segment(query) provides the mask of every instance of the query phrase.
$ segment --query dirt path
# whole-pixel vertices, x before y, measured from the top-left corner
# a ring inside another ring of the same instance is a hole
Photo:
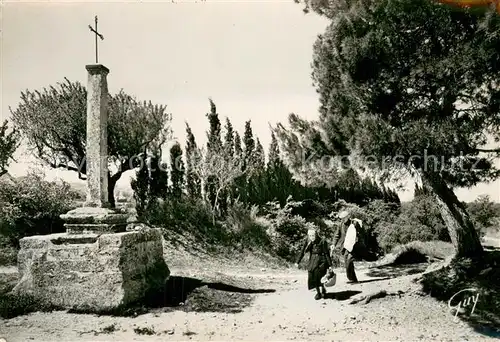
[[[258,270],[249,274],[233,272],[224,275],[249,280],[261,289],[276,289],[273,293],[255,294],[253,302],[239,314],[186,312],[178,310],[172,312],[150,313],[133,318],[70,314],[62,312],[48,313],[36,313],[7,320],[0,321],[0,336],[9,341],[51,341],[55,340],[82,341],[116,341],[245,340],[249,341],[280,340],[331,340],[356,341],[365,340],[376,341],[399,340],[450,341],[465,340],[474,341],[495,339],[474,331],[464,322],[455,322],[445,303],[439,303],[428,297],[422,297],[416,293],[419,287],[411,281],[416,275],[409,275],[382,280],[368,276],[366,269],[359,272],[360,284],[352,285],[345,283],[345,273],[338,273],[338,284],[330,290],[330,299],[315,301],[312,292],[305,290],[306,276],[305,271],[289,270],[275,272]],[[382,289],[393,292],[404,291],[402,296],[391,296],[374,300],[367,304],[348,304],[352,299]],[[173,268],[172,275],[190,275],[187,271],[180,272]]]

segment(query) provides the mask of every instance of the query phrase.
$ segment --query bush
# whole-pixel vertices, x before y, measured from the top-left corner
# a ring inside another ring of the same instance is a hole
[[[416,197],[411,202],[402,204],[400,212],[386,208],[382,208],[380,204],[373,203],[369,205],[367,210],[378,220],[372,218],[374,235],[377,237],[378,246],[386,253],[396,246],[414,241],[450,241],[449,235],[439,209],[434,200],[430,195],[423,194]]]
[[[479,235],[483,236],[490,232],[498,229],[498,219],[500,215],[499,205],[491,200],[488,195],[483,195],[478,197],[475,201],[467,205],[467,210],[470,216]]]
[[[430,228],[417,222],[408,222],[401,218],[392,223],[388,222],[381,222],[377,227],[378,235],[378,239],[380,246],[384,252],[388,252],[396,246],[406,244],[413,241],[427,241],[436,240],[434,235]]]
[[[330,211],[328,207],[323,203],[311,199],[307,199],[300,201],[288,201],[283,209],[293,216],[298,216],[302,217],[306,219],[312,219],[317,217],[326,216]]]
[[[309,228],[316,228],[314,224],[305,220],[305,219],[299,216],[293,216],[282,210],[277,216],[268,230],[268,233],[272,241],[273,249],[277,255],[289,261],[293,261],[297,257],[305,237]]]
[[[269,236],[267,235],[266,228],[257,221],[258,206],[253,206],[249,209],[245,207],[243,203],[238,201],[228,208],[226,217],[223,223],[223,225],[231,235],[233,241],[241,245],[239,247],[252,249],[257,248],[267,249],[270,247],[271,243]]]
[[[142,218],[147,224],[163,228],[165,238],[168,239],[168,231],[173,230],[181,233],[188,232],[198,239],[206,242],[215,244],[220,243],[227,243],[230,237],[223,227],[218,222],[214,225],[210,208],[201,200],[183,198],[179,200],[158,200],[156,205],[150,207]]]
[[[410,248],[417,250],[422,254],[432,259],[439,259],[443,260],[448,257],[453,255],[455,251],[453,246],[450,242],[438,241],[427,241],[423,242],[419,241],[414,241],[404,245],[395,247],[390,253],[398,254],[405,250]]]
[[[19,239],[26,236],[56,233],[65,231],[62,220],[59,216],[74,208],[75,201],[79,195],[72,189],[68,183],[62,182],[50,182],[45,180],[41,174],[31,173],[28,176],[20,178],[13,182],[3,182],[0,186],[0,234],[7,238],[10,244],[17,247]]]

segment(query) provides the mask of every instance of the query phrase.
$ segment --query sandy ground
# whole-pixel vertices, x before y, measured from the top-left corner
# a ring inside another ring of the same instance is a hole
[[[429,297],[418,295],[419,286],[411,281],[418,275],[406,275],[390,279],[374,278],[367,275],[367,269],[357,270],[361,284],[350,285],[345,283],[345,273],[338,273],[337,285],[329,289],[332,298],[317,301],[313,299],[314,293],[306,289],[306,272],[293,269],[271,270],[261,269],[244,274],[235,270],[219,273],[229,277],[238,277],[253,282],[253,288],[274,289],[274,293],[253,294],[254,301],[240,313],[201,313],[178,310],[170,312],[150,313],[133,318],[71,314],[63,312],[45,313],[36,313],[7,320],[0,321],[0,336],[8,341],[168,341],[194,340],[198,341],[213,340],[223,341],[236,340],[259,341],[303,340],[382,341],[416,341],[477,341],[498,339],[500,335],[495,337],[476,332],[463,321],[454,321],[446,303],[440,303]],[[405,292],[400,296],[391,296],[373,300],[367,304],[349,304],[352,299],[381,289]],[[191,275],[189,271],[172,268],[172,275]],[[152,335],[138,334],[136,328],[149,328]],[[111,326],[115,327],[111,333],[105,329]]]

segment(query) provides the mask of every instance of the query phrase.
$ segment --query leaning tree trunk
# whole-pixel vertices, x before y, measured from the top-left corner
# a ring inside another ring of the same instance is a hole
[[[455,257],[475,257],[479,256],[484,252],[478,235],[472,223],[464,205],[458,199],[452,190],[438,174],[426,173],[421,176],[424,184],[424,185],[430,188],[433,193],[441,212],[442,217],[447,227],[450,237],[455,249]]]

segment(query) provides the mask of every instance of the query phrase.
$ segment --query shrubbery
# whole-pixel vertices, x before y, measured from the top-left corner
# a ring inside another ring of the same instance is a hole
[[[441,216],[439,209],[430,195],[419,195],[412,201],[408,203],[404,203],[399,214],[389,216],[378,222],[375,228],[379,245],[384,252],[388,252],[394,247],[401,244],[405,244],[414,241],[432,241],[436,240],[445,241],[450,241],[447,229]]]
[[[64,232],[63,222],[59,216],[74,208],[75,200],[79,199],[79,194],[72,190],[69,184],[64,182],[52,182],[44,180],[42,175],[34,173],[29,174],[14,181],[1,181],[0,190],[0,235],[11,245],[17,247],[20,238],[32,235],[38,235]]]
[[[396,246],[414,241],[432,241],[437,240],[450,241],[447,230],[442,219],[438,208],[430,197],[422,195],[415,198],[415,200],[402,206],[385,202],[381,200],[375,200],[362,207],[341,200],[329,206],[316,203],[300,203],[289,201],[282,210],[277,203],[269,203],[264,209],[271,228],[268,230],[277,254],[291,261],[297,254],[308,228],[316,227],[322,236],[331,242],[333,235],[340,221],[335,218],[335,213],[346,209],[352,212],[354,216],[362,220],[364,229],[363,240],[368,251],[377,254],[386,253]],[[313,209],[316,215],[312,215],[306,210],[300,210],[296,208],[304,208]]]
[[[386,253],[399,244],[404,244],[414,241],[429,241],[433,240],[450,241],[448,233],[438,207],[429,195],[424,194],[417,196],[412,202],[404,203],[400,206],[378,200],[370,202],[367,206],[361,207],[350,204],[340,201],[334,205],[334,210],[350,209],[356,217],[362,220],[365,233],[365,243],[368,249],[378,253],[382,252]]]
[[[192,233],[195,237],[208,242],[221,242],[227,240],[227,235],[222,227],[218,224],[213,225],[211,209],[207,207],[203,201],[199,200],[158,200],[157,204],[150,207],[143,217],[144,221],[149,224],[163,228],[167,231],[172,230],[178,232],[187,232]]]
[[[228,232],[230,233],[232,241],[237,243],[241,248],[256,249],[261,248],[267,250],[271,245],[271,241],[269,236],[266,231],[266,227],[257,219],[258,206],[253,206],[249,209],[242,203],[238,201],[229,207],[223,225]]]
[[[484,236],[487,232],[488,233],[494,236],[500,232],[500,224],[499,220],[500,214],[500,204],[491,201],[490,197],[486,195],[478,197],[475,201],[467,205],[467,209],[475,226],[476,229],[480,236]]]
[[[258,223],[256,217],[257,207],[247,208],[242,204],[237,202],[229,208],[225,219],[214,223],[211,209],[203,201],[184,198],[175,200],[158,200],[157,204],[151,207],[142,219],[148,224],[162,228],[165,236],[168,240],[168,235],[169,231],[175,231],[181,233],[187,232],[191,234],[199,240],[215,245],[231,245],[235,247],[246,248],[250,249],[257,248],[266,248],[270,245],[270,241],[264,226]]]
[[[301,248],[308,229],[314,227],[314,224],[308,222],[303,218],[299,216],[289,214],[287,211],[283,210],[278,213],[275,219],[272,220],[269,228],[268,229],[268,233],[271,239],[273,248],[277,255],[290,261],[294,260]]]

